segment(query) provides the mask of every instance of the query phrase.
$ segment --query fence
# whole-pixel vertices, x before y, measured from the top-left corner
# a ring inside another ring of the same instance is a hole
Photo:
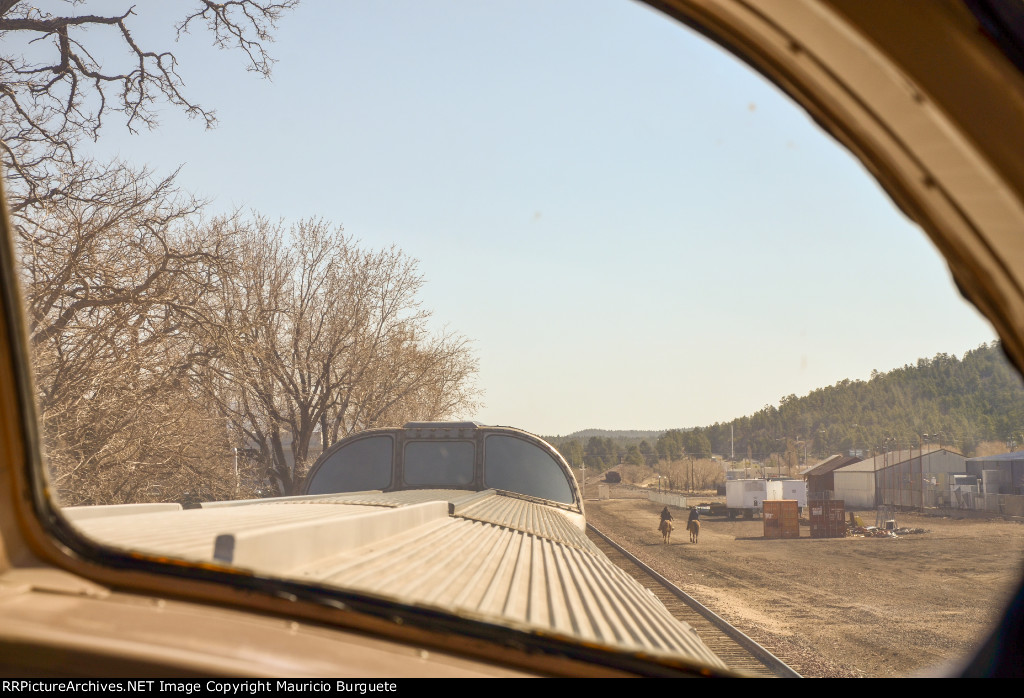
[[[662,492],[648,492],[649,501],[684,509],[687,505],[687,501],[686,497],[677,494]]]
[[[982,494],[971,492],[958,492],[954,491],[948,498],[938,497],[934,507],[938,509],[947,509],[951,511],[978,511],[1013,516],[1024,517],[1024,495]]]
[[[879,493],[879,504],[904,508],[947,510],[951,512],[958,511],[975,511],[1014,516],[1024,516],[1024,495],[996,494],[979,493],[976,486],[956,485],[936,485],[922,482],[920,487],[887,488],[881,487]]]

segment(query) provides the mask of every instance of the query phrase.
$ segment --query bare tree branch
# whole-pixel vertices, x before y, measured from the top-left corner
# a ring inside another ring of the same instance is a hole
[[[208,0],[201,0],[200,6],[176,26],[178,34],[187,33],[192,22],[202,22],[213,33],[215,45],[221,48],[236,48],[245,52],[250,62],[249,69],[269,78],[273,62],[263,45],[273,41],[270,31],[275,28],[278,20],[297,5],[300,0],[285,0],[278,2],[258,2],[254,0],[231,0],[219,3]]]
[[[230,498],[238,487],[250,494],[261,488],[291,494],[309,467],[318,429],[322,447],[355,430],[451,416],[474,407],[476,362],[468,341],[453,333],[431,333],[417,296],[423,282],[415,262],[396,249],[365,251],[339,228],[316,218],[302,221],[288,229],[261,218],[246,221],[238,215],[202,222],[202,203],[176,188],[174,175],[162,179],[115,161],[104,167],[89,162],[64,169],[58,194],[19,210],[15,218],[43,430],[56,489],[65,504],[105,503],[209,497]],[[245,485],[226,474],[233,447],[244,453]]]
[[[55,488],[65,505],[179,499],[198,489],[231,497],[235,478],[226,476],[227,433],[221,414],[190,384],[191,366],[205,359],[192,340],[193,327],[206,320],[200,313],[202,296],[213,292],[219,282],[219,262],[233,255],[229,238],[197,231],[200,202],[178,191],[173,176],[161,179],[115,162],[106,168],[82,164],[66,177],[76,183],[71,192],[20,211],[16,224],[43,432]]]
[[[0,151],[9,179],[9,192],[16,201],[45,199],[53,188],[49,181],[66,165],[74,163],[80,140],[98,138],[109,114],[119,114],[130,132],[156,127],[158,106],[169,103],[210,128],[216,124],[215,113],[187,97],[175,54],[169,50],[158,51],[139,45],[130,25],[137,9],[132,5],[115,14],[65,14],[40,8],[52,2],[0,1],[0,37],[10,49],[0,53]],[[249,69],[269,78],[273,62],[265,50],[279,19],[299,1],[234,0],[222,3],[201,0],[176,26],[178,36],[187,32],[192,24],[201,23],[212,33],[214,46],[242,50],[249,59]],[[126,58],[117,64],[100,65],[87,46],[87,39],[95,45],[122,46]]]
[[[210,315],[221,314],[207,340],[216,359],[198,368],[197,385],[204,385],[237,431],[258,448],[264,466],[281,493],[291,493],[308,468],[317,429],[323,446],[353,430],[383,424],[389,419],[442,418],[474,406],[476,364],[467,341],[453,334],[431,338],[424,327],[430,315],[420,309],[416,297],[422,284],[415,262],[395,249],[373,252],[362,249],[340,229],[316,219],[301,221],[289,230],[257,218],[240,237],[237,266],[212,303]]]

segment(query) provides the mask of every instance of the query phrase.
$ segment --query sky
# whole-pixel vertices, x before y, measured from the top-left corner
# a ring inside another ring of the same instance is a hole
[[[281,21],[269,50],[277,61],[270,81],[248,72],[241,53],[214,49],[201,27],[174,44],[173,24],[182,14],[181,3],[141,3],[130,23],[141,45],[175,51],[189,98],[217,112],[218,126],[211,130],[167,107],[156,131],[133,134],[111,119],[91,149],[98,158],[119,157],[166,174],[181,166],[180,185],[210,199],[209,215],[241,209],[288,222],[315,215],[339,224],[368,248],[398,247],[418,261],[425,283],[420,297],[437,331],[452,330],[474,341],[484,407],[461,417],[555,436],[586,428],[657,429],[698,426],[729,420],[843,379],[861,379],[941,352],[959,355],[996,337],[990,325],[956,293],[942,258],[922,232],[905,218],[860,165],[771,84],[708,41],[647,7],[625,0],[521,0],[511,3],[464,0],[306,0]]]

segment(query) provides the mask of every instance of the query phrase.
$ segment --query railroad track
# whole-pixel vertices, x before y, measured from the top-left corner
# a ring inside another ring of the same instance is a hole
[[[588,536],[610,560],[655,594],[676,618],[689,624],[695,629],[705,644],[733,670],[757,677],[776,677],[799,678],[799,674],[767,650],[688,595],[588,523],[587,530]]]

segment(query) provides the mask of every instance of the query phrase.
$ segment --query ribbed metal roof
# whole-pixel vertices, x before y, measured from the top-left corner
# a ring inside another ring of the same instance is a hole
[[[465,501],[470,501],[481,496],[480,492],[461,490],[423,490],[408,490],[383,493],[360,493],[340,496],[331,499],[340,503],[367,504],[382,506],[399,506],[419,503],[441,499],[456,504]]]
[[[476,499],[494,493],[494,489],[482,492],[453,489],[414,489],[388,492],[371,491],[343,494],[302,496],[265,500],[252,500],[254,504],[267,506],[324,504],[322,503],[367,505],[391,507],[395,507],[431,501],[444,500],[455,504]]]
[[[934,445],[927,445],[922,449],[905,449],[890,451],[865,460],[845,465],[840,469],[844,472],[870,472],[879,470],[914,459],[922,455],[927,455],[942,450],[948,450]]]
[[[682,653],[716,666],[724,666],[703,644],[691,627],[677,621],[649,591],[641,586],[599,552],[591,552],[525,532],[479,521],[451,518],[445,525],[373,550],[351,551],[337,566],[320,565],[305,571],[306,576],[337,587],[367,591],[407,603],[435,607],[488,620],[554,632],[582,640],[650,652]]]
[[[484,497],[470,500],[461,505],[455,504],[454,515],[465,518],[499,525],[558,541],[576,548],[590,552],[597,552],[597,548],[586,536],[584,531],[567,519],[565,515],[549,506],[508,496],[492,494]]]
[[[73,522],[88,535],[105,544],[203,561],[216,560],[276,576],[290,576],[394,599],[400,603],[430,607],[494,622],[638,651],[686,655],[706,663],[724,666],[701,642],[691,627],[676,620],[650,592],[609,561],[564,513],[542,504],[489,491],[441,490],[412,490],[388,493],[374,492],[310,498],[297,498],[194,510],[103,516],[91,514]]]
[[[837,469],[842,468],[848,465],[859,462],[864,459],[854,456],[845,456],[837,454],[830,457],[821,463],[802,473],[805,478],[815,477],[825,475]]]

